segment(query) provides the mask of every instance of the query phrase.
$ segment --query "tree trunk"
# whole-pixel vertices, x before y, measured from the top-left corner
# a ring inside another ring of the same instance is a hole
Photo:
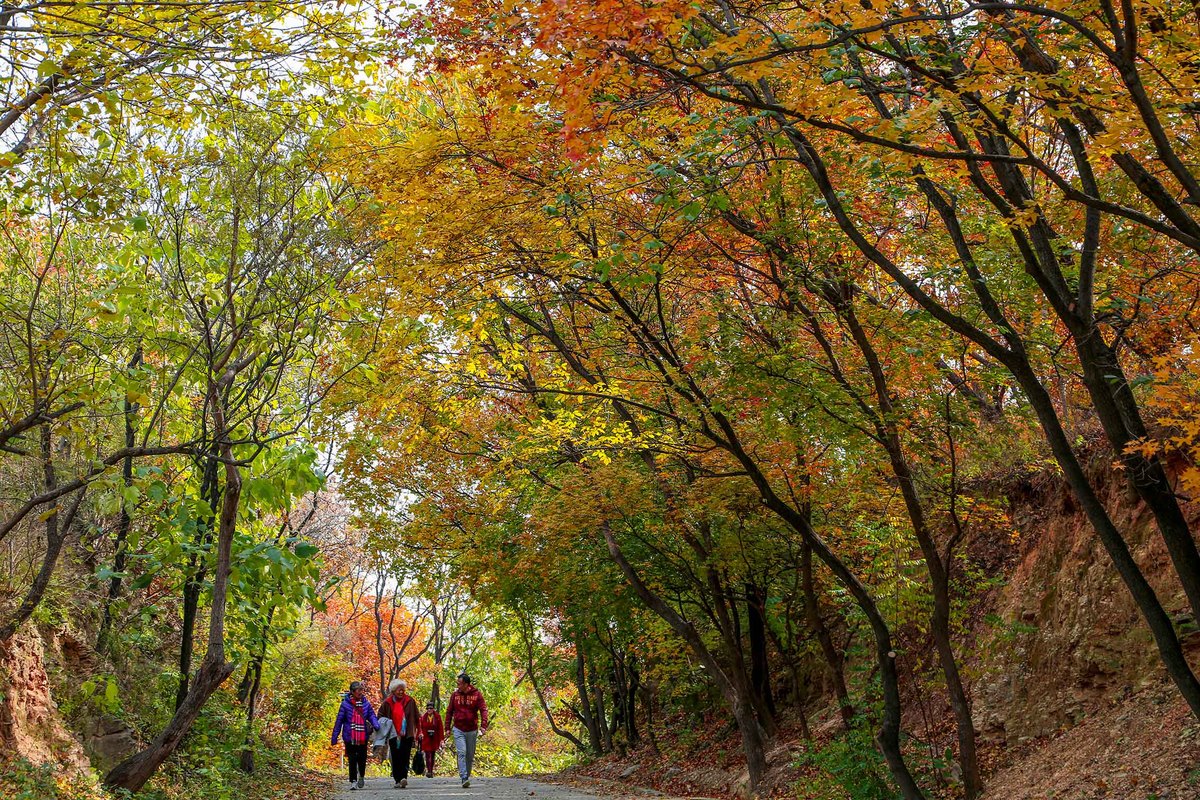
[[[1068,484],[1113,562],[1122,580],[1133,597],[1150,629],[1168,674],[1196,717],[1200,719],[1200,684],[1187,661],[1173,623],[1094,490],[1061,427],[1051,399],[1029,366],[1016,365],[1012,370],[1040,420],[1053,454],[1063,471]]]
[[[576,652],[575,667],[575,683],[579,701],[579,714],[586,729],[592,752],[597,755],[604,754],[603,743],[600,733],[600,729],[592,712],[592,701],[587,687],[585,655],[577,641],[575,647]]]
[[[255,655],[248,672],[252,677],[244,701],[246,705],[245,731],[239,765],[242,771],[248,774],[252,774],[255,768],[253,727],[256,714],[257,701],[261,685],[262,671],[267,648],[264,638],[261,648]]]
[[[526,672],[539,704],[543,711],[552,731],[558,736],[572,743],[579,751],[584,753],[588,751],[587,745],[570,731],[562,728],[558,724],[537,679],[533,645],[533,631],[526,628],[527,620],[522,620],[522,634],[527,651]]]
[[[383,587],[383,574],[378,574],[376,581],[376,588],[373,606],[376,625],[375,634],[375,640],[377,649],[379,677],[379,698],[387,697],[387,686],[388,680],[385,670],[385,653],[383,643],[383,620],[381,610]]]
[[[137,792],[171,754],[175,751],[197,717],[206,701],[233,671],[233,665],[224,662],[223,658],[214,659],[206,656],[191,685],[188,694],[164,730],[143,750],[118,765],[105,776],[104,784],[109,790],[122,789]]]
[[[930,581],[933,603],[930,625],[956,724],[965,800],[972,800],[982,792],[982,781],[977,757],[976,740],[970,706],[956,661],[950,629],[951,619],[951,602],[947,570],[928,524],[924,506],[917,492],[915,477],[907,460],[895,421],[895,411],[885,373],[876,351],[852,308],[839,297],[834,297],[833,305],[847,326],[865,362],[873,383],[878,412],[869,410],[879,441],[888,455],[893,475],[897,479],[914,534],[920,548]]]
[[[45,533],[46,545],[40,569],[18,607],[9,618],[0,625],[0,644],[6,644],[38,607],[48,587],[63,546],[72,529],[87,490],[85,485],[78,493],[64,518],[60,519],[59,505],[55,503],[45,521]],[[43,464],[43,480],[46,491],[53,491],[58,485],[53,456],[52,430],[48,422],[40,427],[40,453]]]
[[[776,705],[771,684],[768,657],[768,640],[766,629],[765,607],[767,594],[765,588],[752,582],[747,582],[745,586],[751,661],[751,684],[755,694],[767,715],[773,720],[776,713]]]
[[[233,671],[233,664],[226,662],[224,642],[228,583],[242,482],[230,445],[224,444],[220,453],[225,463],[225,484],[218,527],[217,552],[212,589],[212,605],[209,617],[209,629],[206,654],[185,698],[166,727],[148,747],[119,764],[105,776],[104,784],[109,790],[124,789],[131,793],[138,792],[161,764],[175,751],[209,698]],[[216,430],[225,431],[224,419],[218,404]]]
[[[123,585],[122,575],[127,564],[127,549],[126,544],[131,528],[132,519],[127,501],[123,497],[114,544],[113,569],[114,574],[110,579],[103,607],[102,618],[97,637],[96,651],[103,653],[107,648],[109,636],[113,622],[113,610],[122,593]],[[127,398],[123,404],[124,432],[125,448],[132,451],[136,443],[135,417],[141,407]],[[125,489],[133,486],[133,459],[130,454],[124,458],[122,464],[122,482]],[[141,363],[143,351],[140,344],[129,364],[131,370],[137,368]]]
[[[1192,532],[1160,460],[1130,449],[1131,444],[1147,435],[1145,425],[1116,353],[1102,340],[1100,332],[1093,327],[1075,336],[1076,347],[1082,367],[1084,382],[1106,436],[1124,467],[1123,472],[1154,516],[1161,535],[1195,618],[1200,620],[1200,555]]]
[[[706,668],[729,705],[738,727],[746,760],[751,792],[756,791],[766,773],[765,744],[768,738],[757,718],[750,709],[749,698],[741,693],[747,687],[736,685],[711,650],[707,647],[692,623],[685,619],[647,585],[626,557],[609,525],[603,523],[601,528],[611,558],[617,565],[636,594],[648,608],[666,622],[684,641],[692,652]]]
[[[854,706],[850,699],[844,675],[844,656],[835,644],[820,612],[819,600],[815,590],[811,547],[805,542],[801,542],[801,575],[802,593],[806,618],[816,637],[825,661],[844,728],[849,731],[855,713]]]
[[[640,687],[640,673],[636,665],[636,658],[631,655],[628,659],[627,671],[629,682],[625,697],[626,701],[625,714],[626,737],[630,747],[635,748],[640,747],[640,737],[636,719],[637,694]]]
[[[654,683],[642,683],[640,689],[639,694],[645,714],[645,730],[651,751],[656,757],[660,755],[660,750],[658,746],[654,729],[654,718],[655,710],[654,705],[655,687]]]
[[[198,551],[189,558],[188,572],[182,595],[182,618],[179,663],[179,679],[175,705],[176,711],[181,707],[189,691],[191,668],[194,651],[195,627],[199,611],[199,604],[207,572],[205,552],[211,543],[215,517],[210,517],[205,520],[198,520],[194,542]],[[219,464],[214,451],[205,458],[202,479],[201,496],[215,513],[220,496]]]
[[[607,720],[605,697],[602,685],[593,665],[589,672],[588,680],[590,685],[594,704],[592,715],[596,721],[603,748],[602,752],[608,753],[613,751],[612,731]]]
[[[941,323],[979,345],[990,355],[1005,365],[1028,398],[1054,456],[1075,496],[1147,623],[1168,673],[1196,717],[1200,719],[1200,684],[1186,659],[1172,622],[1090,483],[1063,429],[1053,402],[1025,355],[1023,343],[1008,326],[1007,348],[941,305],[897,265],[876,248],[853,221],[831,180],[826,165],[816,148],[784,117],[778,116],[776,120],[800,161],[809,172],[838,225],[860,252],[878,266],[910,296]],[[932,191],[929,196],[933,202],[938,194]]]

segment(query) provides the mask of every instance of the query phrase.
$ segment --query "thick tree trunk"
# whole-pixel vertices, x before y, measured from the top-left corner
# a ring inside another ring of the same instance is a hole
[[[187,695],[164,730],[143,750],[118,765],[105,776],[104,783],[108,789],[126,789],[132,792],[138,791],[160,766],[176,749],[198,716],[206,701],[233,671],[233,666],[218,655],[217,659],[207,657],[203,660]]]

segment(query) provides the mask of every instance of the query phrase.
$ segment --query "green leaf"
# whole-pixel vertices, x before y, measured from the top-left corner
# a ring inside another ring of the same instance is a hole
[[[311,558],[319,552],[319,548],[311,543],[301,542],[296,545],[294,551],[299,558],[306,559]]]

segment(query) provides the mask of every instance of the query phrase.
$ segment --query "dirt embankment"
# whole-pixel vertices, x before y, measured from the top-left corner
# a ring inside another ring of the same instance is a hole
[[[52,696],[50,680],[45,667],[45,643],[36,627],[26,624],[0,651],[0,747],[6,754],[20,757],[37,764],[57,764],[69,773],[84,774],[90,764],[82,746],[67,729]]]
[[[1162,671],[1152,638],[1099,541],[1061,480],[1051,473],[1011,482],[1003,491],[1014,537],[1000,530],[978,531],[965,552],[976,569],[995,579],[993,587],[975,599],[967,640],[961,650],[986,770],[986,800],[1116,800],[1194,800],[1200,797],[1200,728]],[[620,793],[620,788],[646,787],[669,794],[723,797],[735,795],[743,778],[741,758],[714,719],[707,746],[692,750],[693,756],[675,762],[641,752],[621,758],[610,757],[575,771],[570,780],[601,781]],[[1200,669],[1200,632],[1191,616],[1151,516],[1123,484],[1109,483],[1102,497],[1166,608],[1176,620],[1194,664]],[[763,794],[792,797],[805,774],[791,765],[804,743],[785,734],[771,760],[773,769]],[[952,719],[930,719],[928,698],[922,707],[906,707],[906,724],[951,734]],[[1193,531],[1200,527],[1200,510],[1190,509]]]

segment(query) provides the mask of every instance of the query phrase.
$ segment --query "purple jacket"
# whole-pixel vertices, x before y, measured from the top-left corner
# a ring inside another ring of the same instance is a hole
[[[340,733],[344,744],[350,744],[351,723],[353,712],[352,704],[348,693],[343,695],[341,703],[331,737],[331,744],[336,744]],[[379,728],[379,723],[374,711],[368,699],[364,695],[363,700],[363,718],[371,728],[367,731],[368,741],[371,733]]]

